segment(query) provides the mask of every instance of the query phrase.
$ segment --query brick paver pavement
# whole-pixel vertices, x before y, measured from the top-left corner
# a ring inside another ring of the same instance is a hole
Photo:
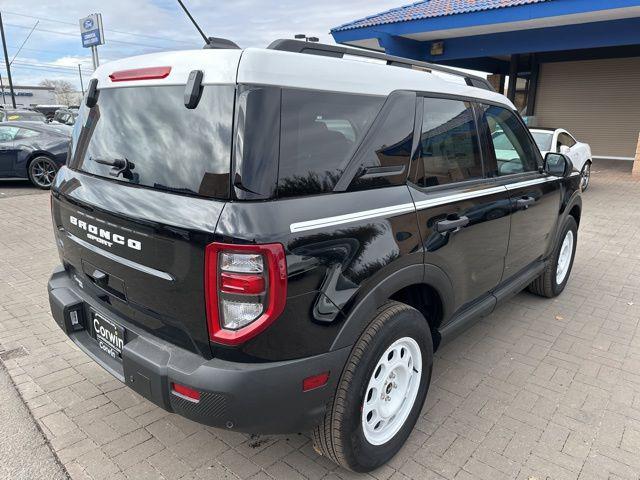
[[[432,386],[422,415],[404,450],[386,466],[364,478],[395,479],[634,479],[640,477],[640,183],[622,169],[595,164],[591,189],[584,195],[584,211],[572,279],[563,295],[553,301],[521,293],[437,353]],[[30,195],[0,197],[0,348],[5,366],[58,457],[73,479],[218,478],[344,479],[361,477],[344,471],[313,451],[308,435],[249,436],[204,427],[156,408],[115,380],[68,341],[50,317],[45,283],[58,258],[52,238],[48,197],[34,190]]]

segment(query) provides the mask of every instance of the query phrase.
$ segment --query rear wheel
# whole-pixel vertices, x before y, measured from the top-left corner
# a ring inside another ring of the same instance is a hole
[[[49,158],[45,156],[40,156],[33,159],[30,163],[28,169],[28,177],[32,184],[37,187],[43,189],[49,189],[51,186],[57,172],[57,165]]]
[[[343,372],[332,403],[329,407],[323,421],[313,432],[314,445],[316,449],[343,467],[359,472],[368,472],[384,464],[398,452],[411,432],[424,404],[430,380],[433,360],[433,344],[428,324],[420,312],[405,304],[391,301],[379,308],[376,316],[355,345]]]
[[[581,171],[581,188],[583,192],[586,191],[589,186],[590,181],[591,169],[591,164],[592,162],[590,160],[586,162]]]
[[[569,278],[574,260],[577,241],[577,224],[575,220],[572,216],[568,216],[563,222],[560,235],[552,256],[542,274],[533,282],[529,286],[529,291],[538,295],[550,298],[558,295],[564,290]]]

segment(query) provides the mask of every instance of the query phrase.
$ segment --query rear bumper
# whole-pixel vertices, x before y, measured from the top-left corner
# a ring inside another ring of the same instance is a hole
[[[60,267],[54,271],[48,284],[49,298],[53,317],[66,334],[90,357],[138,393],[160,407],[206,425],[250,433],[293,433],[307,430],[319,423],[333,394],[350,349],[346,348],[312,357],[288,361],[251,364],[231,362],[219,359],[207,359],[146,333],[132,330],[127,321],[107,311],[100,302],[90,297],[69,278],[65,270]],[[99,349],[97,343],[85,328],[71,326],[70,312],[74,310],[80,312],[81,317],[88,318],[88,306],[127,329],[126,342],[122,350],[122,361],[113,359]],[[329,382],[323,387],[307,392],[302,391],[303,378],[330,370]],[[171,392],[172,381],[201,391],[201,398],[197,403]]]

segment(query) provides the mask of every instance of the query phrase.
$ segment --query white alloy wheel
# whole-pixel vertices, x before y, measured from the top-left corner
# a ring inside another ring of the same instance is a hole
[[[367,387],[362,407],[362,427],[366,440],[373,445],[381,445],[391,440],[402,427],[410,414],[416,399],[421,382],[422,370],[422,354],[418,344],[412,337],[402,337],[389,346],[378,361]]]
[[[572,231],[568,230],[564,238],[557,261],[556,276],[556,281],[557,285],[561,285],[565,279],[570,267],[574,246],[574,235]]]
[[[583,166],[581,174],[581,187],[582,191],[584,191],[588,188],[590,181],[591,168],[591,164],[592,163],[588,162]]]

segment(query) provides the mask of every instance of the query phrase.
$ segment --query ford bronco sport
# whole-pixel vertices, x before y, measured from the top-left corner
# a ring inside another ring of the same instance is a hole
[[[580,177],[566,156],[554,153],[543,158],[513,105],[484,80],[441,67],[344,47],[280,40],[265,49],[212,49],[154,54],[111,62],[96,70],[74,128],[68,166],[58,172],[52,191],[52,215],[61,264],[53,273],[48,286],[53,317],[80,349],[136,392],[165,409],[204,424],[240,432],[285,433],[312,430],[316,449],[346,468],[367,472],[389,460],[405,442],[421,412],[429,386],[434,350],[474,320],[492,313],[497,303],[524,289],[551,298],[563,292],[571,271],[581,213]]]

